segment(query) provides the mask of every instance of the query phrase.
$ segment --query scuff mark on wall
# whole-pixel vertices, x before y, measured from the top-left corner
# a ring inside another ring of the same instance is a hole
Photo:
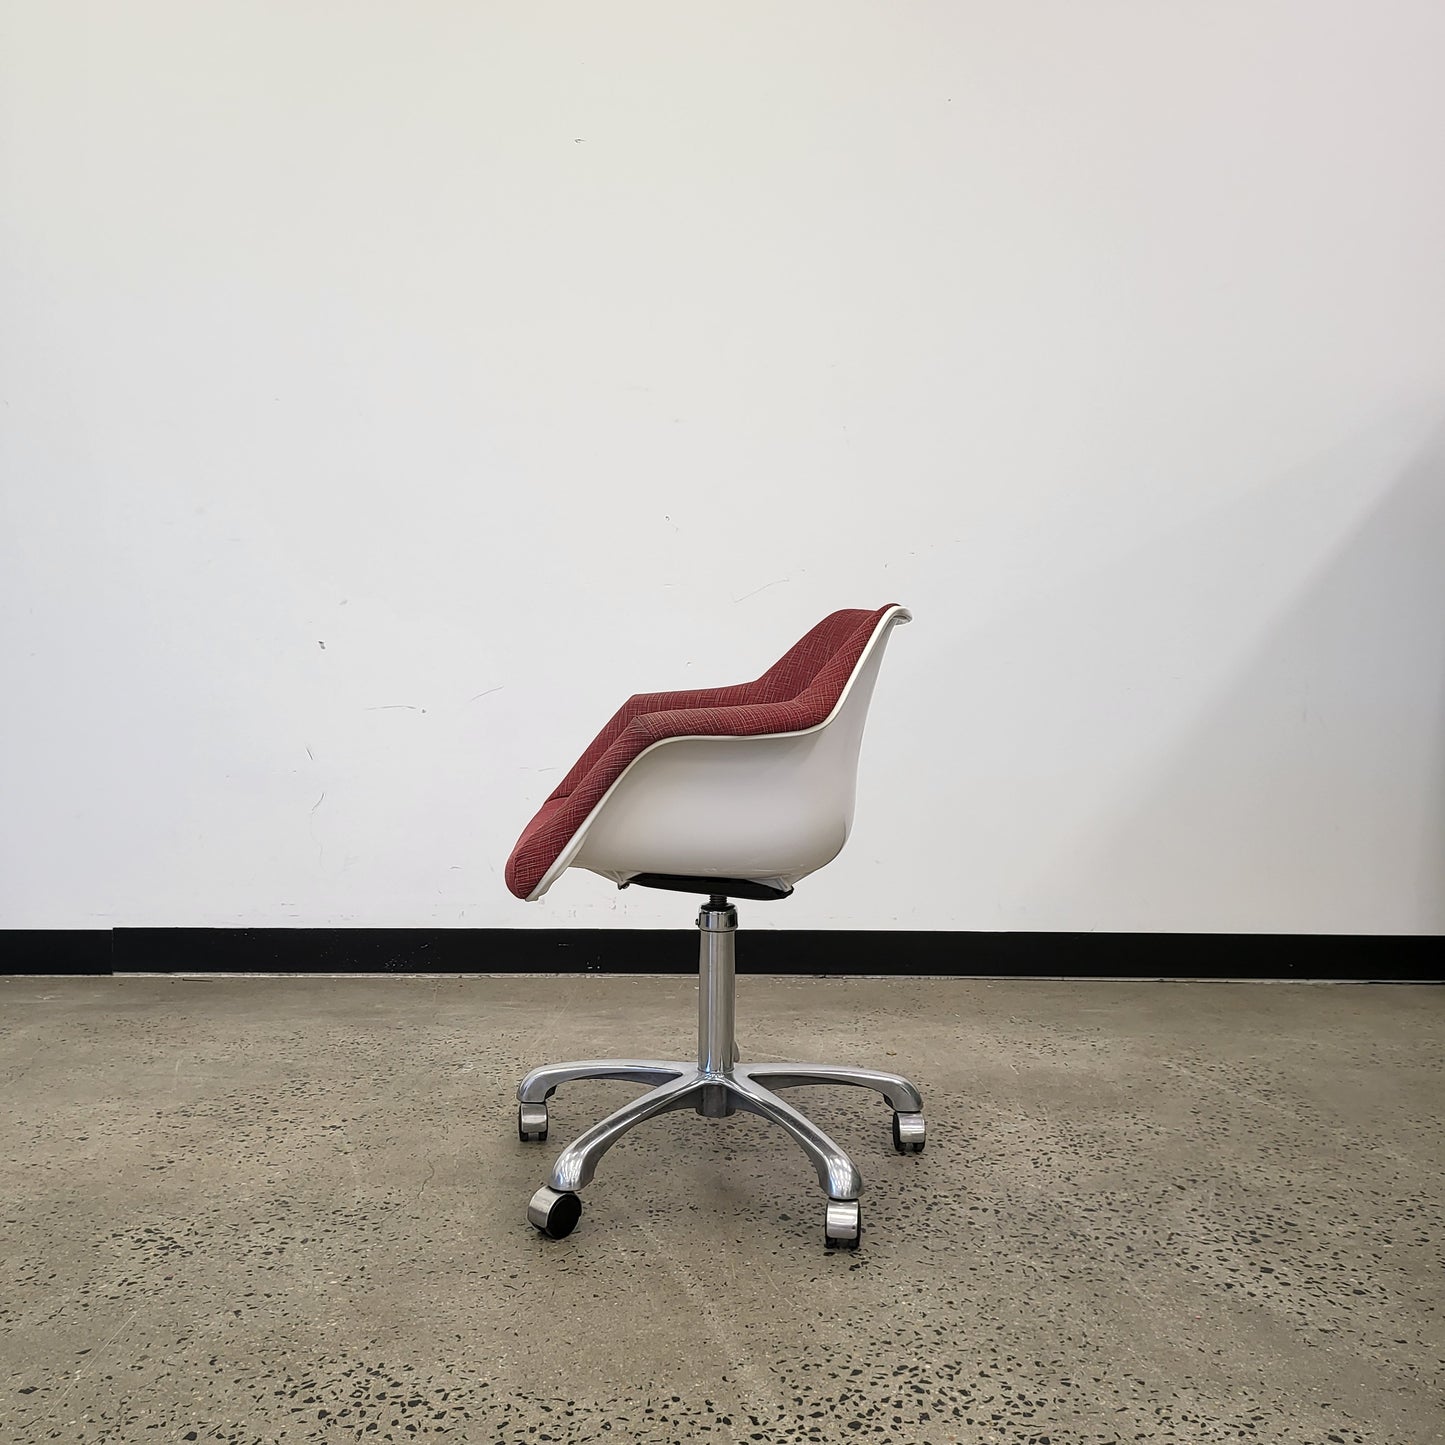
[[[773,586],[780,585],[791,581],[791,578],[781,578],[763,585],[740,597],[736,597],[731,600],[736,604],[748,599]]]

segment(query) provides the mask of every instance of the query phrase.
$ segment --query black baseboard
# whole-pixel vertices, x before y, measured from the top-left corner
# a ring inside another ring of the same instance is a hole
[[[744,930],[738,938],[737,966],[739,973],[860,976],[1042,977],[1359,980],[1439,983],[1445,976],[1445,950],[1440,937],[1425,935],[1284,935],[811,930]],[[112,930],[0,930],[0,973],[46,975],[132,973],[532,973],[689,974],[697,968],[697,937],[694,929],[568,929],[123,928]]]
[[[0,929],[0,974],[53,975],[107,975],[113,972],[112,954],[114,933],[108,929]]]

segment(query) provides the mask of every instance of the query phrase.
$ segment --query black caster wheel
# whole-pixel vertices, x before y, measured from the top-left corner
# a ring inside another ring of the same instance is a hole
[[[824,1241],[827,1249],[857,1251],[861,1241],[861,1213],[858,1201],[838,1201],[830,1200],[826,1208]]]
[[[892,1119],[892,1136],[894,1149],[901,1154],[920,1154],[924,1151],[926,1136],[925,1120],[922,1113],[904,1113],[894,1112]]]
[[[549,1238],[562,1240],[574,1230],[580,1218],[582,1206],[577,1193],[560,1192],[544,1185],[533,1195],[527,1207],[528,1221]]]
[[[518,1132],[520,1140],[524,1142],[545,1142],[548,1134],[548,1105],[544,1102],[539,1104],[523,1103],[518,1106]]]

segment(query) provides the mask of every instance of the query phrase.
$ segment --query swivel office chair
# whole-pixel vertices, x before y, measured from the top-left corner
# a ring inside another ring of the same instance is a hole
[[[519,1138],[545,1141],[549,1128],[548,1100],[560,1085],[575,1079],[616,1079],[654,1086],[583,1133],[564,1149],[526,1209],[531,1224],[553,1239],[569,1235],[581,1216],[580,1190],[589,1183],[603,1154],[634,1126],[655,1115],[687,1107],[713,1119],[746,1110],[771,1121],[791,1135],[812,1163],[827,1197],[823,1237],[829,1249],[856,1249],[861,1239],[860,1172],[840,1146],[776,1092],[803,1084],[848,1084],[875,1090],[893,1110],[893,1145],[901,1153],[922,1153],[926,1137],[921,1097],[912,1083],[896,1074],[838,1065],[798,1063],[742,1063],[735,1041],[734,940],[738,914],[729,899],[776,900],[837,855],[850,833],[864,720],[885,646],[893,627],[911,619],[906,609],[892,604],[874,611],[844,610],[826,617],[756,681],[730,687],[634,696],[619,709],[523,831],[506,866],[506,884],[519,899],[538,900],[568,867],[589,870],[625,887],[634,885],[701,894],[698,1062],[609,1059],[547,1065],[529,1072],[517,1089]]]

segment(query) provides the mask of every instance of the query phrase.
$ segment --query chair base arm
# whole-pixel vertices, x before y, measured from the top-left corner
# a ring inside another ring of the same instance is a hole
[[[922,1152],[924,1134],[921,1094],[911,1082],[896,1074],[839,1065],[788,1063],[738,1064],[730,1070],[712,1072],[690,1063],[649,1060],[591,1060],[544,1066],[527,1074],[516,1094],[535,1130],[531,1137],[545,1137],[547,1100],[560,1084],[581,1079],[615,1079],[654,1085],[590,1128],[563,1149],[553,1166],[547,1187],[556,1195],[574,1195],[591,1182],[601,1158],[627,1133],[648,1118],[687,1107],[709,1117],[722,1117],[740,1110],[758,1115],[781,1127],[806,1154],[829,1201],[855,1202],[862,1190],[862,1174],[842,1147],[806,1116],[782,1098],[776,1090],[804,1085],[831,1084],[868,1088],[879,1094],[894,1111],[894,1147],[906,1153]],[[855,1247],[831,1215],[829,1246]]]

